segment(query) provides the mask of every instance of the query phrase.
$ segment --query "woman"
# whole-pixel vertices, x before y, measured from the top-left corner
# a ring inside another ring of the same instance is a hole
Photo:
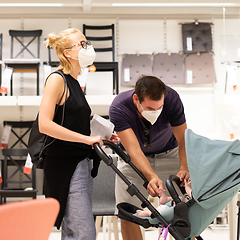
[[[92,170],[91,158],[98,166],[99,161],[93,149],[93,144],[98,142],[101,147],[103,143],[100,136],[90,136],[90,118],[91,110],[87,102],[79,84],[77,78],[82,69],[93,63],[95,57],[95,53],[91,43],[87,41],[84,35],[78,29],[68,29],[57,35],[49,35],[47,42],[47,46],[55,49],[60,61],[60,66],[58,69],[64,73],[67,84],[67,88],[64,92],[64,82],[63,78],[60,74],[56,73],[51,74],[47,79],[39,111],[39,128],[40,132],[50,136],[48,140],[50,142],[54,139],[56,140],[46,148],[44,166],[45,181],[44,188],[46,196],[56,198],[60,203],[60,211],[57,219],[55,225],[58,229],[62,222],[62,240],[72,239],[77,240],[83,239],[86,240],[91,240],[95,239],[95,227],[93,218],[91,205],[93,182],[93,178],[96,174],[96,169]],[[63,127],[61,124],[63,109],[63,104],[66,98]],[[120,139],[114,133],[110,139],[115,142]],[[54,117],[56,105],[60,104]]]

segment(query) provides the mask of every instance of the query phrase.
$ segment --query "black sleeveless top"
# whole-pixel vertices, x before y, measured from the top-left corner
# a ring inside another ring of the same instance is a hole
[[[63,126],[68,129],[85,135],[90,136],[90,118],[91,110],[86,100],[78,81],[70,75],[65,75],[66,80],[67,82],[67,86],[70,92],[68,99],[66,101],[64,117]],[[81,143],[71,142],[55,139],[54,142],[47,147],[45,153],[46,155],[59,156],[79,156],[80,160],[84,159],[90,155],[92,151],[92,146]],[[58,109],[54,118],[54,122],[58,123],[60,126],[62,119],[63,107],[61,104]],[[51,142],[54,138],[49,137],[47,142]]]

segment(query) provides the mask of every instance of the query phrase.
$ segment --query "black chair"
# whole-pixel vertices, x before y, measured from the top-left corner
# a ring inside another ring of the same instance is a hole
[[[3,34],[1,32],[0,37],[0,85],[1,87],[2,79],[2,38]]]
[[[9,30],[9,34],[11,37],[11,59],[6,59],[4,60],[5,66],[13,68],[13,73],[18,72],[18,73],[31,72],[35,72],[37,75],[37,85],[36,92],[38,96],[39,94],[39,78],[40,56],[40,37],[42,34],[42,30]],[[20,50],[19,52],[18,50],[16,55],[14,55],[14,42],[18,42],[20,45]],[[10,95],[13,95],[13,78],[11,78]],[[36,47],[36,53],[32,50],[34,49],[29,47],[34,45],[35,41],[37,42]],[[23,52],[24,53],[28,54],[28,58],[27,59],[25,55],[23,59],[22,57]],[[28,39],[28,43],[26,44],[24,39]]]
[[[15,139],[12,137],[12,143],[10,147],[9,146],[6,148],[11,148],[11,149],[19,147],[20,146],[16,145],[20,143],[23,144],[24,148],[27,148],[28,136],[28,132],[29,134],[32,127],[33,121],[4,121],[3,124],[4,128],[6,125],[10,125],[11,126],[11,130],[12,136],[16,136],[15,137]]]
[[[104,47],[96,47],[94,48],[96,52],[112,52],[112,61],[115,61],[115,45],[114,28],[114,24],[110,25],[100,26],[95,26],[83,24],[83,33],[87,39],[88,40],[92,42],[96,42],[101,41],[101,42],[105,41],[110,42],[110,46]],[[110,30],[111,34],[112,35],[104,36],[99,36],[98,32],[102,31],[106,32],[106,30]],[[87,30],[91,31],[91,34],[93,34],[96,36],[91,36],[87,34]],[[96,34],[97,31],[97,36]]]
[[[47,47],[48,55],[48,60],[43,62],[43,65],[48,65],[52,67],[58,67],[60,65],[60,61],[58,59],[54,59],[53,61],[52,56],[52,51],[55,51],[49,46]]]
[[[87,39],[93,43],[95,51],[98,52],[112,52],[112,61],[95,62],[92,64],[96,67],[96,71],[102,72],[111,71],[112,71],[113,75],[113,94],[118,94],[119,92],[118,81],[119,83],[118,68],[118,62],[115,62],[115,45],[114,28],[114,24],[110,25],[99,26],[95,26],[83,24],[83,33]],[[102,42],[106,43],[108,45],[105,47],[98,47],[97,45],[98,41],[102,46]],[[106,31],[110,32],[111,34],[107,36],[103,36],[103,34],[106,34]],[[109,45],[110,42],[110,47]]]
[[[6,204],[6,198],[11,197],[30,197],[35,199],[37,194],[36,185],[36,170],[34,166],[33,166],[31,175],[23,173],[25,163],[28,153],[27,146],[28,134],[32,126],[33,121],[4,121],[4,126],[9,125],[11,126],[11,134],[9,139],[10,143],[8,145],[6,149],[2,149],[2,152],[4,159],[1,160],[2,164],[2,188],[0,191],[0,205],[4,201]],[[25,190],[29,188],[31,190]]]

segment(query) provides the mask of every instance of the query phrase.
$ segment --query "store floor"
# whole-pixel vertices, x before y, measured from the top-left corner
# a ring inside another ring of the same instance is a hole
[[[229,231],[227,226],[216,226],[218,227],[207,228],[201,235],[201,237],[205,240],[230,240],[229,237]],[[153,229],[151,230],[145,230],[145,240],[158,240],[159,232],[159,230],[157,229]],[[49,238],[49,240],[61,240],[61,232],[54,229],[53,230]],[[104,240],[109,240],[108,235],[106,235],[105,239],[103,237],[103,233],[101,232],[99,232],[97,240]],[[122,240],[121,234],[119,232],[119,240]],[[111,239],[114,240],[115,240],[112,232]],[[172,239],[168,236],[167,240],[168,240]]]

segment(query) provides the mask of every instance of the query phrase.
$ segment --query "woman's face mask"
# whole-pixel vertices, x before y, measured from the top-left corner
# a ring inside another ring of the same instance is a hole
[[[143,111],[142,110],[141,115],[153,125],[156,122],[162,111],[162,109],[161,109],[154,111],[148,111],[144,110],[141,104],[140,105]]]
[[[71,57],[71,58],[79,61],[79,64],[82,69],[85,68],[93,63],[95,59],[96,54],[92,45],[89,45],[85,48],[81,48],[79,51],[78,55],[78,59]],[[78,50],[76,49],[67,49],[70,50]]]
[[[93,63],[95,59],[96,54],[92,45],[88,46],[87,46],[86,50],[85,48],[81,48],[79,51],[78,56],[79,64],[81,68],[85,68]]]

